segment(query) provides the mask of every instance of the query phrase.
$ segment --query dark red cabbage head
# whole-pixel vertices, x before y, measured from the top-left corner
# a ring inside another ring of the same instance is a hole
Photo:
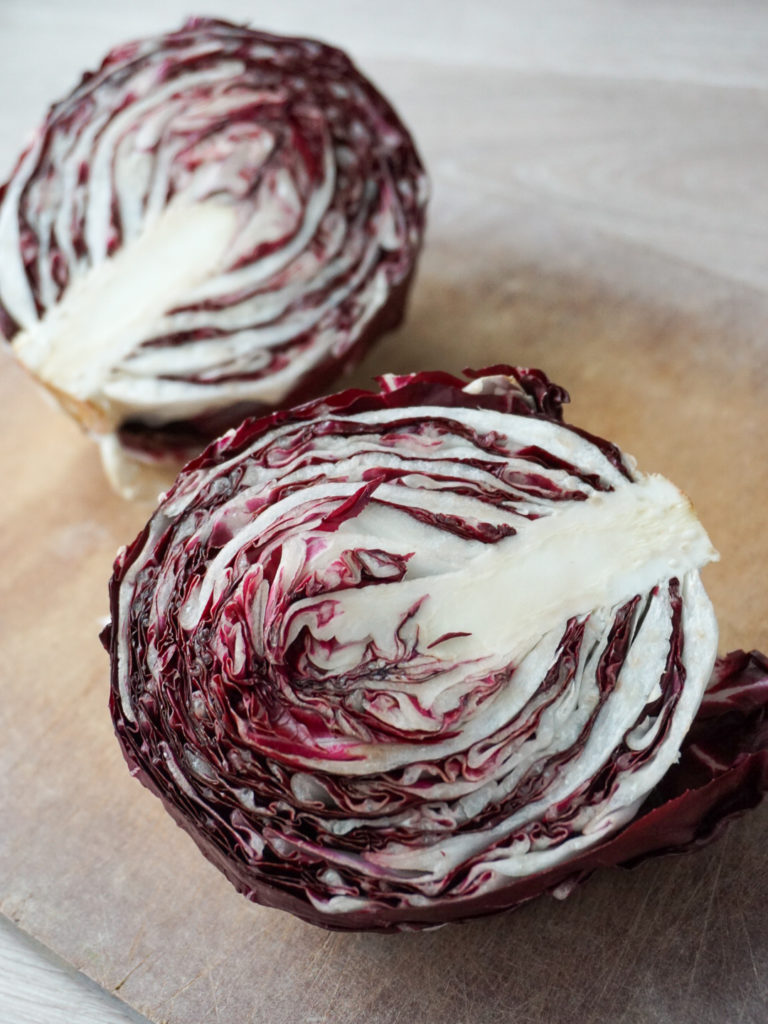
[[[0,194],[0,330],[24,364],[101,441],[105,465],[116,486],[127,494],[157,491],[151,469],[179,465],[244,416],[318,396],[338,373],[354,364],[377,337],[400,323],[422,240],[428,185],[413,139],[390,104],[341,50],[313,40],[277,36],[218,20],[193,17],[180,30],[118,46],[64,98],[52,106]]]
[[[496,366],[464,380],[440,372],[381,378],[379,392],[353,391],[245,423],[214,443],[184,470],[137,539],[119,555],[110,588],[112,620],[103,637],[112,659],[111,709],[118,739],[132,772],[156,795],[202,850],[248,898],[329,928],[395,930],[427,927],[512,908],[546,891],[562,896],[597,868],[695,847],[715,836],[726,819],[756,804],[768,783],[768,664],[762,655],[736,652],[716,662],[717,627],[698,569],[715,554],[687,499],[664,478],[643,475],[614,445],[562,423],[563,392],[538,371]]]

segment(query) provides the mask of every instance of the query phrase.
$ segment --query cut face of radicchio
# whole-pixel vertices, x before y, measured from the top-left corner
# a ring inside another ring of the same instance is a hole
[[[399,324],[423,235],[427,182],[411,137],[390,105],[340,50],[310,40],[279,37],[218,21],[195,18],[176,32],[119,46],[64,99],[52,107],[0,195],[0,328],[22,362],[101,441],[104,464],[114,484],[128,496],[148,490],[153,498],[187,458],[246,415],[316,396],[342,369],[351,366],[378,335]]]
[[[186,468],[134,543],[118,557],[111,585],[112,621],[103,638],[112,658],[111,708],[119,742],[131,768],[243,894],[326,927],[379,930],[424,927],[510,908],[544,891],[564,892],[595,868],[703,843],[727,815],[756,803],[766,782],[764,719],[768,666],[760,656],[731,655],[714,672],[718,628],[698,570],[716,555],[687,498],[663,477],[642,475],[615,446],[562,423],[563,392],[538,371],[496,367],[468,382],[440,373],[382,378],[379,394],[353,391],[244,424],[219,440]]]

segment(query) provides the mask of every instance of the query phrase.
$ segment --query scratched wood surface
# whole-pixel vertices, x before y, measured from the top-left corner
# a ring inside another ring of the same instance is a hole
[[[353,377],[359,383],[382,371],[514,362],[541,366],[572,392],[571,420],[619,442],[645,469],[663,471],[690,494],[723,559],[704,574],[721,622],[721,648],[768,646],[766,445],[768,369],[768,14],[758,5],[552,3],[547,19],[535,20],[532,5],[487,3],[469,21],[459,3],[396,3],[358,6],[351,21],[340,3],[286,5],[266,26],[323,35],[348,46],[394,99],[420,140],[435,185],[429,237],[407,325],[379,346]],[[598,875],[563,904],[545,898],[509,916],[429,932],[390,937],[325,933],[239,898],[125,769],[113,738],[106,708],[107,664],[96,637],[106,609],[106,583],[115,549],[136,534],[144,514],[110,494],[89,441],[42,397],[5,352],[0,357],[0,781],[0,911],[153,1021],[175,1024],[358,1024],[497,1024],[762,1024],[768,1015],[768,811],[761,808],[701,854]],[[128,12],[82,0],[3,0],[0,4],[0,162],[3,174],[44,104],[115,40],[178,23],[187,5],[134,0]],[[242,18],[253,5],[229,2],[212,8]]]

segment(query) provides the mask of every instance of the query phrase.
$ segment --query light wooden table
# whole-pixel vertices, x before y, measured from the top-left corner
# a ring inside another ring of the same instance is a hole
[[[768,8],[757,3],[548,1],[295,2],[269,6],[213,0],[206,11],[239,20],[263,17],[264,28],[318,36],[347,47],[390,95],[416,133],[434,180],[429,239],[407,327],[373,352],[354,379],[363,382],[374,372],[509,361],[542,366],[574,392],[571,420],[618,440],[648,468],[665,472],[691,494],[723,557],[705,578],[721,619],[722,646],[768,646],[765,437],[768,365]],[[510,917],[424,935],[389,938],[327,935],[239,899],[126,772],[112,739],[105,709],[106,663],[94,640],[113,551],[139,528],[142,515],[109,495],[88,441],[43,402],[9,357],[0,361],[0,475],[5,487],[0,590],[0,821],[0,1020],[9,1024],[119,1024],[139,1018],[11,925],[11,920],[154,1020],[180,1024],[466,1022],[552,1024],[757,1024],[768,1018],[768,918],[765,809],[733,827],[717,845],[696,857],[647,865],[634,874],[603,873],[561,907],[544,900]],[[189,13],[188,1],[0,0],[0,175],[43,109],[117,41],[173,26]]]

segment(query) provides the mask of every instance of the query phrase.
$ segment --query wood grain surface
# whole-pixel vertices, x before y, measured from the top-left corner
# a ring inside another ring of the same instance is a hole
[[[429,237],[406,326],[379,346],[352,378],[358,384],[381,372],[510,362],[540,366],[573,393],[568,419],[618,442],[646,468],[667,474],[690,495],[722,556],[703,574],[721,623],[721,647],[768,647],[766,413],[768,386],[768,11],[757,5],[562,3],[539,22],[524,4],[480,4],[479,22],[465,23],[462,4],[391,5],[345,22],[341,4],[324,4],[326,28],[315,4],[290,5],[266,26],[319,34],[350,47],[396,103],[416,133],[434,181]],[[123,503],[107,489],[94,448],[4,353],[0,354],[0,653],[0,911],[154,1021],[172,1024],[446,1024],[764,1024],[768,1012],[768,808],[735,823],[717,843],[695,856],[655,861],[631,872],[602,872],[562,904],[546,897],[513,914],[427,933],[392,936],[329,934],[247,902],[204,860],[148,793],[129,777],[112,735],[107,708],[107,660],[98,641],[113,553],[143,525],[144,510]],[[108,4],[1,1],[0,68],[6,101],[0,112],[0,160],[5,171],[42,107],[114,41],[177,23],[185,8],[136,0],[123,16]],[[216,11],[242,17],[247,5],[231,2]]]

